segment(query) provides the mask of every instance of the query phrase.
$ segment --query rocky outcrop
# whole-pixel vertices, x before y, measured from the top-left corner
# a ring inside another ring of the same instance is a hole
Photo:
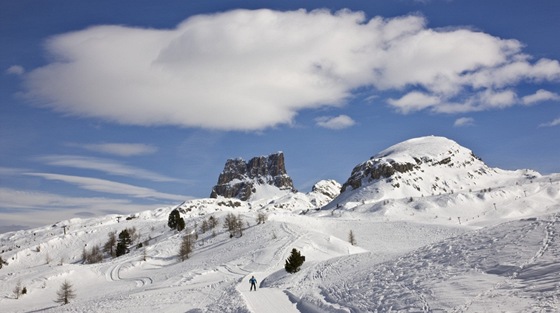
[[[252,158],[248,163],[241,159],[227,159],[223,172],[219,176],[217,184],[213,188],[210,197],[213,198],[220,196],[228,198],[236,198],[246,201],[256,192],[257,185],[271,185],[283,190],[295,191],[292,180],[287,174],[285,167],[284,156],[282,151],[274,154]]]
[[[381,159],[373,158],[359,165],[354,168],[350,177],[342,186],[341,192],[343,192],[349,187],[356,189],[362,185],[362,180],[365,179],[372,181],[389,177],[397,173],[404,173],[420,167],[421,161],[415,158],[417,164],[409,163],[404,163],[390,162],[388,163]]]
[[[334,180],[323,180],[318,182],[312,187],[312,191],[310,192],[324,195],[326,197],[331,200],[337,197],[340,193],[341,189],[341,184]]]

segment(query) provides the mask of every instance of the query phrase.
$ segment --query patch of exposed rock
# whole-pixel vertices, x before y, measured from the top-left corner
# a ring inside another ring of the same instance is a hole
[[[288,175],[285,168],[284,154],[281,152],[265,156],[256,157],[247,162],[240,158],[227,160],[223,170],[218,179],[217,183],[213,188],[210,197],[213,198],[220,196],[228,198],[237,198],[246,202],[256,191],[256,185],[271,185],[283,190],[295,191],[292,180]]]

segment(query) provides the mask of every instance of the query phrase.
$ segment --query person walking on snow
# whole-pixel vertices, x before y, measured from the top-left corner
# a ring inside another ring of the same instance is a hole
[[[251,285],[250,290],[251,291],[252,291],[254,287],[255,292],[256,290],[256,285],[257,281],[253,275],[249,281]]]

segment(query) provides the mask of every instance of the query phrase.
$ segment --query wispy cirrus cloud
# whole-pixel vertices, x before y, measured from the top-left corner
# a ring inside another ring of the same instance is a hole
[[[68,144],[72,146],[80,147],[87,150],[97,152],[114,155],[127,157],[132,156],[147,155],[152,154],[158,151],[158,148],[154,146],[145,144],[129,143],[100,143],[96,144]]]
[[[455,120],[454,125],[456,127],[461,127],[470,126],[474,125],[474,119],[469,117],[462,117]]]
[[[87,190],[103,193],[122,195],[138,198],[144,198],[177,201],[183,201],[187,198],[187,196],[164,193],[159,192],[150,188],[143,187],[122,183],[97,178],[47,173],[26,173],[26,175],[31,176],[40,177],[44,179],[60,181],[78,186],[80,188]]]
[[[6,73],[9,74],[14,75],[18,75],[16,76],[22,75],[25,73],[25,69],[22,66],[18,65],[12,65],[14,66],[10,66],[7,70],[6,68]]]
[[[336,130],[347,128],[352,126],[356,124],[356,122],[350,117],[346,115],[340,115],[335,117],[325,116],[319,117],[315,120],[317,125],[321,127]]]
[[[122,176],[140,179],[144,179],[157,182],[177,182],[182,180],[170,177],[146,170],[130,166],[111,160],[92,157],[69,155],[49,155],[45,156],[37,157],[36,160],[52,166],[58,166],[76,168],[94,170],[103,172],[107,174]]]
[[[345,10],[333,13],[326,10],[284,12],[263,9],[259,10],[237,10],[215,14],[190,17],[172,29],[149,29],[112,25],[102,25],[51,37],[46,44],[47,52],[54,56],[51,63],[28,72],[25,77],[26,94],[31,99],[62,113],[103,119],[121,124],[142,125],[172,125],[227,130],[258,130],[282,124],[291,124],[298,111],[326,106],[342,106],[358,87],[371,86],[380,92],[390,91],[392,96],[388,103],[402,113],[428,110],[438,113],[455,113],[502,109],[538,99],[520,95],[516,85],[521,83],[558,82],[560,78],[560,62],[545,58],[534,60],[522,51],[523,44],[514,39],[503,39],[483,32],[462,28],[433,29],[428,27],[426,19],[417,15],[390,18],[376,17],[368,19],[364,13]]]
[[[82,217],[101,216],[109,214],[127,214],[139,212],[169,205],[169,201],[163,201],[159,203],[145,204],[147,203],[137,203],[130,200],[121,198],[117,199],[102,197],[76,197],[57,194],[27,189],[22,189],[4,188],[0,187],[0,229],[5,228],[9,230],[10,225],[19,225],[18,229],[29,227],[35,227],[59,221],[77,217]]]
[[[538,125],[541,127],[552,127],[559,126],[560,124],[560,117],[549,122]]]

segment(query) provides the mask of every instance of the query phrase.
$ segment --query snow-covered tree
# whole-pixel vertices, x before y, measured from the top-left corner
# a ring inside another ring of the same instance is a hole
[[[8,264],[2,257],[1,255],[0,258],[0,270],[4,265],[8,265]]]

